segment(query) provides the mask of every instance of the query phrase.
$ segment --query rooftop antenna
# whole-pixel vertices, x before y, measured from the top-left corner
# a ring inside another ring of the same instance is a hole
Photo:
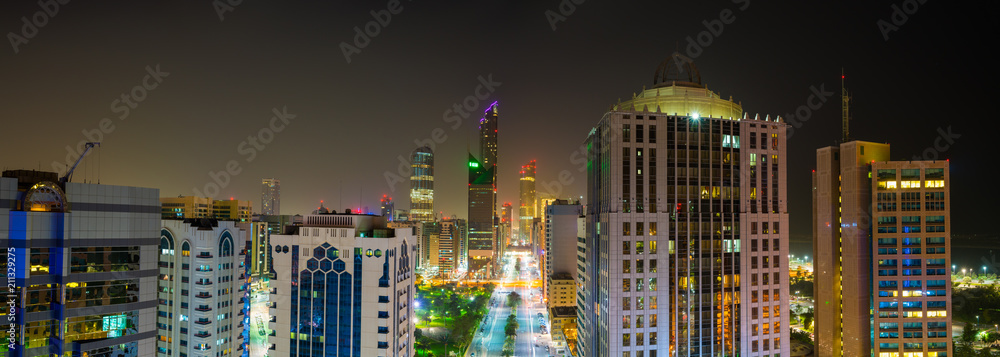
[[[849,131],[850,114],[849,109],[849,103],[851,98],[847,89],[845,85],[845,77],[843,67],[842,70],[841,82],[842,86],[842,142],[848,142],[850,138]]]

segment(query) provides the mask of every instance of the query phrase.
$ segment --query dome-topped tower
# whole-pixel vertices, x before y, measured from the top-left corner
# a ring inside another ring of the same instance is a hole
[[[678,53],[675,53],[659,64],[654,75],[653,87],[645,88],[628,99],[612,106],[613,110],[638,111],[655,112],[674,115],[695,115],[703,117],[722,118],[739,120],[743,115],[742,106],[731,99],[724,99],[718,94],[707,89],[701,80],[700,72],[692,59]]]
[[[669,86],[686,86],[690,87],[703,88],[700,73],[697,68],[692,59],[679,53],[675,52],[658,66],[653,80],[654,88]]]

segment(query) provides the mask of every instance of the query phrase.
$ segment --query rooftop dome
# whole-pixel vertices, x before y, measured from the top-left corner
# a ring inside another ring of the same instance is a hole
[[[682,86],[699,88],[703,88],[701,80],[700,73],[697,68],[692,59],[679,53],[675,52],[659,65],[654,75],[653,83],[655,88],[670,86]]]

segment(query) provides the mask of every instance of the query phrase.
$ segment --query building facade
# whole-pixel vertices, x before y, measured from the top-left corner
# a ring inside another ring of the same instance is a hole
[[[223,220],[234,220],[244,222],[248,222],[252,220],[253,215],[251,202],[249,201],[231,199],[229,200],[215,200],[210,198],[190,196],[180,196],[176,197],[161,197],[161,219],[207,218],[213,218]]]
[[[411,155],[410,200],[410,209],[408,219],[414,221],[433,221],[435,216],[433,207],[434,191],[434,154],[430,147],[425,146],[415,149]]]
[[[815,283],[816,310],[815,315],[817,356],[873,355],[883,357],[916,356],[944,356],[952,347],[951,331],[950,220],[950,184],[947,161],[889,161],[889,144],[853,141],[817,150],[817,167],[813,175]]]
[[[262,186],[261,209],[260,214],[269,215],[280,215],[280,180],[273,178],[264,178],[262,181]]]
[[[520,173],[520,195],[519,218],[519,238],[522,242],[527,243],[532,242],[530,234],[531,220],[537,216],[536,211],[536,161],[532,160],[527,164],[522,166]]]
[[[159,240],[159,264],[157,322],[158,333],[157,356],[216,356],[221,357],[242,355],[243,343],[243,306],[246,252],[244,248],[250,224],[204,218],[178,220],[174,219],[162,219]]]
[[[67,182],[61,185],[56,173],[22,170],[4,171],[0,183],[0,244],[8,248],[2,252],[8,263],[9,302],[16,303],[0,313],[10,326],[0,350],[8,356],[152,356],[156,354],[157,267],[157,239],[160,211],[158,189]]]
[[[388,195],[383,195],[380,201],[380,215],[386,218],[390,222],[394,221],[394,210],[395,212],[394,204],[391,197],[386,196]]]
[[[613,107],[588,135],[588,189],[584,276],[578,319],[580,352],[584,356],[790,356],[788,313],[788,231],[785,124],[779,119],[747,117],[738,103],[724,99],[702,86],[699,72],[691,59],[675,53],[658,67],[652,87]]]
[[[578,263],[576,249],[578,238],[584,233],[578,228],[582,228],[580,224],[583,217],[583,207],[577,202],[570,202],[563,200],[556,200],[554,204],[545,207],[545,236],[544,261],[542,265],[543,283],[543,297],[548,308],[559,306],[576,306],[576,280],[575,275]]]
[[[316,214],[305,216],[304,225],[289,235],[272,235],[271,240],[274,251],[274,265],[278,276],[270,282],[273,292],[271,309],[274,349],[270,355],[291,356],[414,356],[414,282],[415,240],[412,228],[388,229],[384,217],[350,214]]]

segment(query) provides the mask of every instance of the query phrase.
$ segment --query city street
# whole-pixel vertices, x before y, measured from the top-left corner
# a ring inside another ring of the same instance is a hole
[[[269,331],[268,326],[269,313],[268,309],[269,295],[268,290],[256,290],[251,293],[250,320],[250,332],[249,355],[252,357],[262,357],[267,356],[269,344],[267,335]]]
[[[496,303],[491,305],[490,310],[473,340],[467,352],[466,356],[501,356],[505,338],[504,330],[506,325],[506,321],[511,312],[510,308],[506,305],[508,296],[512,291],[522,296],[522,302],[517,308],[517,320],[519,325],[513,356],[549,356],[548,347],[549,335],[540,331],[540,321],[547,321],[547,313],[540,299],[538,288],[531,288],[529,284],[509,284],[537,278],[536,268],[529,268],[532,259],[522,255],[521,274],[514,272],[516,257],[509,255],[504,264],[502,282],[496,289],[490,300]],[[542,313],[542,320],[537,316]]]

